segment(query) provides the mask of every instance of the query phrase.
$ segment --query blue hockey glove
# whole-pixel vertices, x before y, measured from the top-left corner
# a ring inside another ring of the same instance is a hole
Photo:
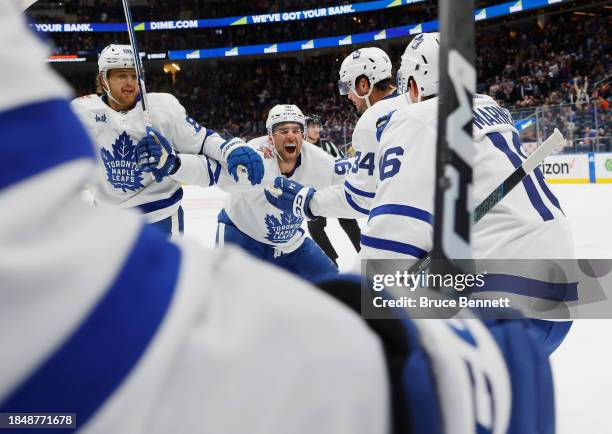
[[[316,190],[311,187],[305,187],[301,184],[283,177],[277,177],[274,182],[274,186],[264,189],[266,197],[270,203],[282,211],[288,212],[292,212],[295,216],[311,220],[316,217],[310,211],[309,204]]]
[[[234,138],[229,140],[222,145],[222,149],[223,155],[226,159],[228,168],[228,172],[232,175],[236,182],[238,182],[240,173],[247,173],[249,181],[254,185],[261,183],[264,173],[264,168],[262,158],[256,151],[251,148],[240,138]]]
[[[161,182],[164,177],[174,173],[178,168],[178,160],[175,151],[165,137],[159,132],[151,128],[147,128],[147,135],[140,140],[136,147],[136,155],[137,161],[143,171],[152,173],[157,182]]]

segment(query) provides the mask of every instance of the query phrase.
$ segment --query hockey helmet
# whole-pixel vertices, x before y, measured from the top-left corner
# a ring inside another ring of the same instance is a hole
[[[294,122],[300,124],[303,132],[305,128],[305,118],[301,110],[296,105],[290,104],[280,104],[275,106],[269,111],[266,123],[266,128],[269,134],[272,134],[273,127],[278,124],[288,122]]]
[[[126,45],[111,44],[103,49],[98,60],[98,66],[99,72],[104,74],[105,78],[109,70],[122,68],[135,69],[132,46]]]
[[[388,78],[392,78],[392,65],[389,57],[382,49],[375,47],[366,47],[354,51],[343,60],[339,73],[340,78],[338,82],[339,91],[341,95],[346,95],[352,90],[358,97],[367,99],[372,91],[374,84]],[[356,80],[363,75],[368,79],[370,85],[370,89],[367,95],[363,96],[358,95],[356,91]]]
[[[438,32],[432,33],[421,33],[416,35],[407,46],[405,51],[401,58],[401,64],[397,74],[397,85],[400,93],[408,93],[410,80],[414,80],[418,88],[420,97],[425,97],[437,94],[439,87],[439,58],[440,36]]]
[[[307,115],[305,118],[306,127],[308,127],[312,125],[317,125],[321,126],[322,124],[321,118],[317,115],[313,114],[311,115]]]

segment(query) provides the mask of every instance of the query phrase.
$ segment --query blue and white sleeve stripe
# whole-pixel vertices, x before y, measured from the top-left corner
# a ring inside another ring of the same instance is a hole
[[[433,225],[433,215],[427,211],[422,209],[406,205],[392,204],[385,204],[373,208],[370,212],[368,221],[369,221],[378,216],[387,215],[394,215],[403,216],[422,221],[431,225]]]
[[[68,101],[61,99],[56,99],[27,105],[0,113],[0,131],[2,131],[2,150],[4,155],[10,156],[9,164],[4,164],[0,174],[0,189],[4,188],[59,165],[79,159],[88,158],[94,159],[93,148],[90,140],[82,125],[70,108]]]
[[[112,285],[75,330],[56,350],[0,403],[0,413],[34,413],[42,411],[49,413],[77,413],[79,426],[84,426],[128,377],[154,339],[169,310],[174,295],[179,273],[181,255],[178,247],[165,241],[165,237],[154,228],[145,225],[123,267]]]
[[[408,243],[404,243],[396,241],[373,237],[362,234],[361,237],[361,244],[371,248],[409,255],[419,259],[424,257],[427,255],[426,251],[418,247]]]

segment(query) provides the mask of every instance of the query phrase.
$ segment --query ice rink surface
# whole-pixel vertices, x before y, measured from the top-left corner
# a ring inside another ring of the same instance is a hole
[[[558,429],[556,434],[612,434],[612,425],[610,421],[612,385],[612,319],[577,320],[565,341],[552,357],[555,382]],[[612,185],[600,184],[552,184],[551,188],[557,196],[572,226],[578,258],[612,258]],[[205,246],[213,248],[216,234],[216,216],[223,205],[225,194],[215,187],[206,189],[186,186],[184,200],[186,236],[196,239]],[[339,263],[341,270],[349,270],[356,258],[356,252],[335,219],[329,219],[326,231],[340,256]]]

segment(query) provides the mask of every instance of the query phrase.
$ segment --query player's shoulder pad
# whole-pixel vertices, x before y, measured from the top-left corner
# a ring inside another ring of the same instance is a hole
[[[255,148],[261,145],[269,144],[268,143],[268,137],[267,135],[265,136],[260,136],[252,139],[247,142],[247,146],[248,145]]]
[[[355,126],[355,130],[360,129],[368,129],[374,131],[377,120],[383,115],[387,114],[389,112],[402,106],[405,101],[405,97],[401,95],[395,95],[397,96],[389,97],[377,102],[366,110],[362,115]]]
[[[274,159],[274,150],[273,146],[268,141],[268,136],[261,136],[256,138],[252,139],[247,142],[247,146],[257,151],[261,156],[265,160],[270,160]]]
[[[99,107],[103,103],[100,98],[97,94],[89,94],[73,99],[70,104],[74,111],[81,112],[85,111]]]
[[[150,105],[155,108],[173,109],[178,106],[184,110],[182,105],[178,99],[173,95],[169,93],[153,92],[155,93],[148,93],[147,95]]]
[[[317,146],[305,140],[304,139],[302,146],[302,150],[301,152],[306,154],[310,159],[320,161],[324,160],[329,162],[329,163],[333,164],[335,160],[332,156]]]

